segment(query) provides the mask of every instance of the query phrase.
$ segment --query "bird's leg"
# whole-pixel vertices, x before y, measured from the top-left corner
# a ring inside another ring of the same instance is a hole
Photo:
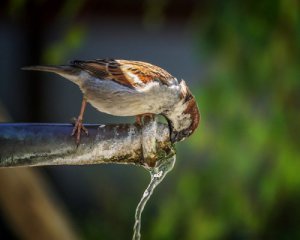
[[[76,133],[76,142],[78,146],[80,142],[81,131],[84,131],[87,136],[88,134],[88,130],[84,127],[82,123],[84,113],[86,106],[87,101],[86,100],[83,96],[80,113],[78,117],[75,121],[75,125],[74,127],[71,135],[74,136]]]
[[[149,113],[145,113],[145,114],[138,115],[137,114],[135,123],[139,126],[142,126],[145,119],[146,118],[154,119],[152,118],[154,118],[154,114]]]
[[[135,122],[138,126],[142,126],[142,116],[144,115],[137,115],[136,118]]]

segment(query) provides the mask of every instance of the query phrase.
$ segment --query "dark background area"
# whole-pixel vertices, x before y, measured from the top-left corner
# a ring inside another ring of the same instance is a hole
[[[0,45],[1,49],[0,80],[0,103],[14,122],[68,122],[79,113],[81,98],[80,90],[69,81],[52,74],[20,71],[21,66],[44,64],[62,64],[74,59],[114,58],[146,61],[161,66],[179,79],[183,78],[189,85],[197,100],[202,116],[201,125],[194,135],[177,146],[177,162],[174,169],[153,195],[143,214],[142,239],[300,239],[299,223],[300,219],[300,164],[299,160],[300,110],[299,94],[300,86],[300,29],[299,2],[291,0],[236,1],[173,1],[167,0],[81,1],[13,0],[3,2],[0,11]],[[37,169],[49,184],[48,196],[59,201],[80,239],[131,239],[134,220],[134,210],[149,179],[148,173],[140,168],[125,166],[102,165],[77,167],[45,167]],[[134,118],[119,118],[100,113],[89,106],[85,115],[85,122],[98,123],[132,122]],[[1,239],[23,239],[2,209],[0,231]],[[1,194],[5,196],[7,189],[1,184]]]

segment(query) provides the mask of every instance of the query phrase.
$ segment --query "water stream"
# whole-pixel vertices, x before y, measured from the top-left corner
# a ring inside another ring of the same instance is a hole
[[[170,158],[166,159],[162,159],[157,165],[156,167],[152,168],[149,169],[150,174],[151,178],[150,182],[148,186],[144,192],[142,197],[140,201],[137,206],[135,214],[135,220],[134,229],[133,240],[140,240],[141,236],[140,232],[141,226],[141,216],[145,206],[147,202],[150,198],[154,190],[167,174],[169,172],[173,169],[176,159],[176,155],[175,155]]]

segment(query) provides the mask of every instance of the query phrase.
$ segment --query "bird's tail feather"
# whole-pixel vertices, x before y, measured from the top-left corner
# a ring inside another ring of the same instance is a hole
[[[80,83],[82,82],[80,77],[79,76],[81,72],[82,71],[78,68],[72,66],[64,65],[53,66],[49,66],[43,65],[45,66],[31,66],[23,67],[22,70],[32,70],[37,71],[52,72],[57,74],[73,82],[78,85],[82,84]]]
[[[53,66],[42,65],[38,66],[29,66],[23,67],[20,69],[25,70],[31,70],[38,71],[51,72],[64,75],[68,74],[72,75],[76,75],[79,73],[79,69],[77,69],[71,66],[65,65]]]

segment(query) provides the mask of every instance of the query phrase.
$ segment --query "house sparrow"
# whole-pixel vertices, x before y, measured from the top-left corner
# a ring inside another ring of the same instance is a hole
[[[141,125],[143,117],[157,114],[161,114],[167,119],[170,130],[170,139],[172,143],[180,141],[191,135],[197,127],[200,120],[200,116],[195,99],[183,79],[179,84],[177,79],[166,71],[159,67],[146,62],[110,59],[97,59],[88,61],[74,60],[69,65],[49,66],[32,66],[21,68],[25,70],[35,70],[40,71],[53,72],[69,80],[78,85],[83,94],[82,106],[79,116],[76,120],[72,135],[76,135],[76,142],[79,143],[81,131],[87,132],[82,123],[84,111],[87,103],[88,102],[99,111],[118,116],[136,116],[136,122]]]

